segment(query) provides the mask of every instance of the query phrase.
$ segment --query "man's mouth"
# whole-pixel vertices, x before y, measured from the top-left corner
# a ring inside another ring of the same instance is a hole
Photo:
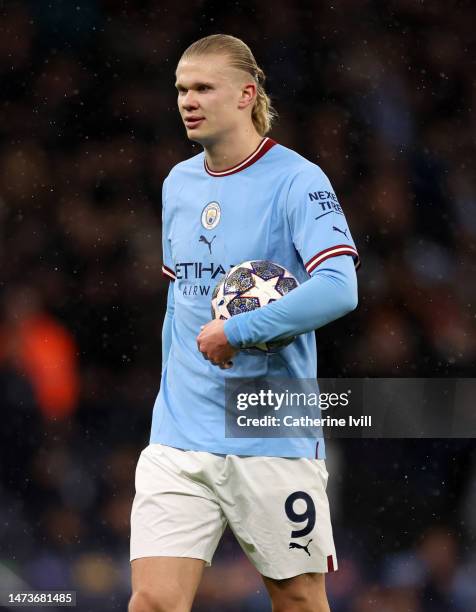
[[[188,129],[193,129],[200,125],[204,119],[203,117],[190,117],[183,120],[185,124]]]

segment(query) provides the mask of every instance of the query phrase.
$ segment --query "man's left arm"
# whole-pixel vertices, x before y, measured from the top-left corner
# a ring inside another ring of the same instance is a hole
[[[320,265],[310,279],[275,302],[250,312],[234,316],[224,323],[224,332],[230,344],[238,348],[244,348],[260,343],[297,335],[317,329],[355,309],[358,302],[357,281],[354,263],[349,255],[341,255],[327,260]]]

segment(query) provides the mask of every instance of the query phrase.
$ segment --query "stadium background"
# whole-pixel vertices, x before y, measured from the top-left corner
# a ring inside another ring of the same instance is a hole
[[[152,404],[159,385],[161,327],[167,282],[160,276],[160,184],[173,164],[199,151],[187,141],[175,107],[174,68],[182,50],[196,38],[220,31],[243,37],[268,75],[268,88],[281,117],[271,136],[325,168],[346,211],[362,260],[359,310],[318,332],[321,376],[473,376],[476,356],[475,313],[476,294],[475,269],[476,210],[474,164],[475,105],[474,72],[476,11],[470,4],[397,0],[387,3],[358,0],[323,2],[136,2],[101,0],[7,2],[0,5],[0,308],[0,399],[3,417],[0,432],[0,588],[76,589],[80,610],[125,610],[129,592],[128,529],[135,463],[148,438]],[[328,466],[340,571],[328,578],[329,595],[334,612],[470,612],[476,610],[476,511],[476,464],[472,440],[347,440],[333,443]],[[200,590],[194,610],[229,612],[270,610],[260,580],[228,533]]]

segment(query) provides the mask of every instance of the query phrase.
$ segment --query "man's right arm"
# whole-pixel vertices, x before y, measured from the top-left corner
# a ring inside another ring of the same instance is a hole
[[[173,283],[169,283],[167,299],[167,305],[162,330],[162,374],[164,370],[169,356],[172,339],[172,329],[174,313],[174,306]]]
[[[168,228],[170,220],[170,214],[167,214],[166,199],[167,201],[167,189],[169,177],[164,180],[162,194],[162,257],[163,259],[162,272],[165,278],[169,281],[168,285],[167,304],[162,330],[162,374],[164,370],[169,356],[172,339],[172,331],[174,312],[174,287],[175,275],[170,243],[168,236]]]

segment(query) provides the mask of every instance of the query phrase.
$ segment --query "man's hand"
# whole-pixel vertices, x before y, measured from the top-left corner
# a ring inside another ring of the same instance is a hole
[[[214,320],[201,327],[201,331],[197,338],[197,343],[198,349],[202,354],[204,358],[210,361],[213,365],[217,365],[222,369],[229,369],[233,365],[231,358],[237,353],[237,349],[231,346],[228,341],[224,332],[224,327],[225,321],[221,320]]]

